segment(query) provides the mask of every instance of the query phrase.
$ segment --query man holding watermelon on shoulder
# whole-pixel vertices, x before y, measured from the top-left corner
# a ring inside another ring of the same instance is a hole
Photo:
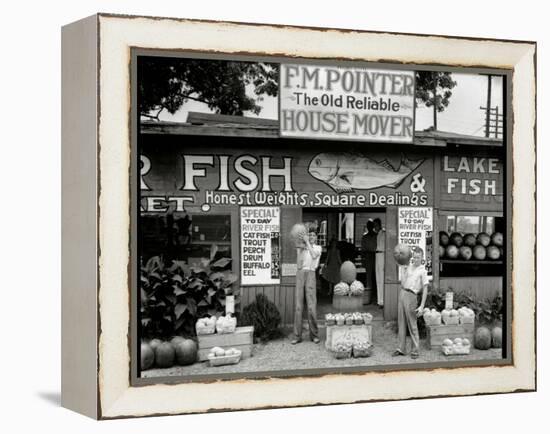
[[[406,333],[408,328],[412,342],[411,358],[416,359],[419,355],[419,345],[420,341],[417,323],[417,317],[421,315],[423,311],[427,297],[429,278],[426,270],[423,264],[423,250],[419,247],[410,248],[403,245],[397,245],[395,249],[394,254],[396,260],[400,266],[401,280],[401,288],[399,293],[398,306],[398,335],[399,341],[398,348],[394,351],[393,356],[404,356],[406,348]],[[419,307],[417,307],[417,296],[422,290],[422,299]]]

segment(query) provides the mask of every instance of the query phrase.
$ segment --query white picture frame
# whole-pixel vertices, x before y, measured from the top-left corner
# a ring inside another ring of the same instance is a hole
[[[63,27],[63,66],[63,188],[62,399],[63,406],[97,419],[326,404],[528,391],[536,390],[535,312],[536,308],[535,257],[536,227],[535,203],[536,45],[532,42],[496,40],[294,27],[99,14]],[[213,382],[171,382],[134,386],[131,382],[131,311],[130,242],[131,120],[131,52],[133,48],[192,52],[280,56],[292,58],[327,59],[405,64],[507,69],[511,71],[511,190],[512,243],[511,364],[495,366],[473,366],[427,370],[410,369],[255,380],[229,380]]]

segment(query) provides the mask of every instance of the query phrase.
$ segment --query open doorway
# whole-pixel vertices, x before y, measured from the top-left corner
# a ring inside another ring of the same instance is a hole
[[[372,247],[372,253],[365,252],[365,247],[367,239],[373,240],[372,236],[364,237],[376,219],[380,219],[382,228],[385,228],[385,208],[360,208],[356,209],[334,208],[304,208],[303,213],[303,222],[309,230],[316,232],[318,242],[322,249],[320,264],[316,274],[317,282],[317,316],[321,320],[327,312],[333,312],[332,301],[334,284],[340,282],[340,264],[348,260],[355,264],[357,271],[357,279],[363,283],[366,289],[363,299],[363,311],[368,311],[376,318],[383,319],[383,309],[379,308],[377,302],[377,286],[375,269],[376,235],[374,235],[374,244],[370,243]]]

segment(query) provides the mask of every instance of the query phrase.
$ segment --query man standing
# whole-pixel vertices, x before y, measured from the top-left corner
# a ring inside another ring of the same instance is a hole
[[[290,343],[294,345],[302,341],[302,316],[304,300],[304,295],[307,303],[307,313],[310,335],[310,339],[315,343],[319,343],[317,319],[316,316],[316,270],[319,265],[320,258],[322,250],[321,246],[317,245],[317,236],[313,231],[304,236],[305,247],[297,247],[297,269],[296,280],[295,303],[294,326],[294,338]]]
[[[399,293],[398,306],[398,348],[394,351],[393,356],[401,356],[405,354],[406,348],[406,336],[408,328],[412,341],[411,358],[415,359],[419,357],[419,335],[417,323],[417,317],[421,315],[424,308],[427,296],[429,280],[426,269],[422,263],[424,253],[420,247],[414,247],[412,258],[409,265],[400,266],[401,272],[401,288]],[[417,307],[418,299],[418,294],[422,291],[421,305]]]
[[[361,240],[361,250],[363,262],[363,266],[365,269],[366,276],[365,285],[366,289],[375,292],[375,259],[377,243],[377,235],[374,229],[374,222],[369,219],[366,224],[364,233]],[[374,303],[374,301],[370,301],[370,303]]]
[[[381,220],[377,218],[373,220],[374,226],[374,230],[376,233],[376,243],[375,266],[375,273],[377,292],[377,302],[379,307],[382,308],[384,304],[384,276],[385,254],[385,231],[382,227]]]

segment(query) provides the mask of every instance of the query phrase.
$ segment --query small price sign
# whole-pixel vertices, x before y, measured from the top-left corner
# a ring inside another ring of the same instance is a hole
[[[453,308],[453,297],[454,293],[452,292],[446,292],[445,297],[445,309],[450,310],[454,309]]]

